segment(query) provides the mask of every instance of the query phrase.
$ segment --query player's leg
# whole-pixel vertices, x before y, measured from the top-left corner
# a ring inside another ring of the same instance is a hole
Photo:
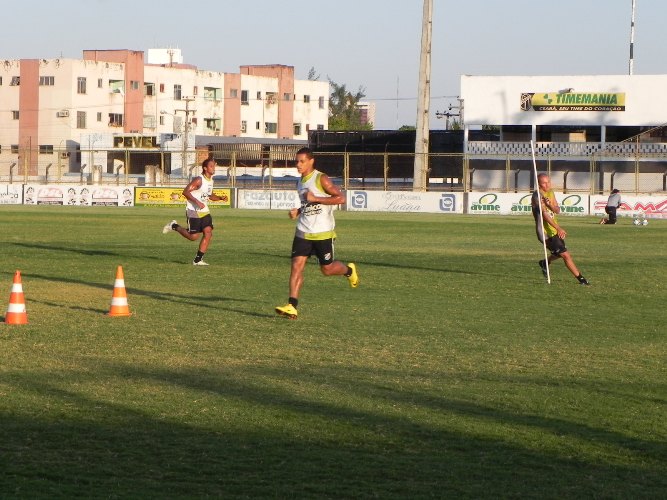
[[[328,239],[315,242],[315,246],[316,254],[320,264],[320,269],[323,275],[327,276],[342,275],[348,278],[350,284],[354,289],[358,284],[358,276],[356,270],[356,265],[353,263],[346,265],[339,261],[334,259],[334,239]]]
[[[287,317],[290,319],[297,319],[298,314],[297,310],[300,291],[304,280],[303,274],[307,261],[313,250],[312,242],[302,238],[294,237],[291,253],[291,263],[289,283],[289,297],[287,305],[275,307],[276,314]]]
[[[567,249],[566,251],[561,253],[560,255],[563,259],[565,264],[568,269],[578,281],[581,285],[589,285],[590,283],[583,276],[578,269],[574,262],[572,257]]]

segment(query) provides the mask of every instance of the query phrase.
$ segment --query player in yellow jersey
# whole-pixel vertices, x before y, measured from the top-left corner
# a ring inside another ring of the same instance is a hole
[[[313,152],[307,148],[301,148],[296,155],[297,170],[301,177],[297,186],[302,207],[290,210],[289,217],[298,221],[292,247],[291,271],[289,282],[289,299],[288,304],[274,308],[277,314],[293,319],[297,318],[298,297],[303,283],[303,272],[308,259],[312,255],[316,255],[319,261],[321,271],[325,276],[340,275],[346,276],[352,288],[356,288],[359,282],[355,263],[346,265],[334,258],[335,222],[333,214],[334,207],[345,203],[345,197],[326,174],[315,170]]]
[[[545,241],[544,236],[541,232],[542,226],[539,219],[539,203],[542,203],[542,217],[547,248],[552,252],[548,259],[549,264],[559,258],[562,258],[566,266],[580,284],[588,286],[590,284],[579,271],[565,245],[566,231],[558,224],[557,216],[560,212],[560,207],[551,186],[551,181],[549,176],[545,174],[539,174],[537,178],[539,189],[539,197],[537,191],[533,194],[532,201],[532,211],[535,221],[538,240],[541,242]],[[540,260],[539,264],[545,277],[547,276],[547,269],[545,260]]]

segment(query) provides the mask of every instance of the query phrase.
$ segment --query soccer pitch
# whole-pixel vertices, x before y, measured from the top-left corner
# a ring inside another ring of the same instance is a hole
[[[283,212],[222,210],[213,212],[215,229],[205,268],[190,265],[197,245],[160,228],[173,217],[183,222],[183,210],[142,208],[1,207],[4,231],[0,288],[6,311],[14,271],[21,270],[29,324],[0,326],[0,497],[61,497],[164,498],[194,497],[401,498],[659,498],[667,490],[667,345],[665,304],[667,221],[651,220],[647,227],[633,227],[631,219],[620,219],[618,226],[599,226],[594,218],[561,218],[573,258],[593,286],[581,287],[558,260],[552,266],[552,285],[547,285],[536,262],[543,257],[531,218],[337,212],[337,258],[358,263],[360,286],[352,290],[344,277],[323,277],[314,259],[307,266],[297,322],[276,316],[272,308],[287,301],[290,248],[295,224]],[[117,265],[123,265],[131,317],[107,317]]]

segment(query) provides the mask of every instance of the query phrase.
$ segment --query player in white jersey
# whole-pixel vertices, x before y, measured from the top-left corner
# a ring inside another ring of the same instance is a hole
[[[213,177],[216,165],[215,160],[209,158],[202,162],[202,174],[193,178],[185,188],[182,193],[186,200],[186,216],[188,225],[187,229],[173,220],[163,227],[163,234],[174,230],[190,241],[198,240],[200,232],[202,235],[197,254],[193,261],[193,265],[202,266],[208,265],[203,259],[212,237],[213,225],[212,219],[208,205],[208,200],[215,201],[222,201],[223,197],[213,194]]]
[[[338,275],[346,276],[351,286],[356,289],[359,282],[355,263],[346,265],[334,259],[335,223],[333,213],[334,207],[345,203],[345,197],[326,174],[315,170],[313,152],[307,148],[301,148],[296,155],[297,170],[301,177],[297,186],[302,207],[291,209],[288,216],[292,219],[298,219],[295,236],[293,241],[288,305],[275,307],[276,313],[294,320],[298,315],[297,311],[299,294],[303,283],[303,272],[308,259],[312,255],[316,255],[319,261],[321,271],[325,276]]]

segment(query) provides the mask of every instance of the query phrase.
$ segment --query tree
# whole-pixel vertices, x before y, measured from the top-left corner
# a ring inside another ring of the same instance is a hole
[[[308,73],[307,78],[310,81],[316,81],[320,79],[320,74],[316,73],[316,71],[314,67],[311,67]]]
[[[329,130],[335,131],[352,130],[372,130],[372,124],[361,125],[361,113],[358,104],[365,96],[365,90],[362,86],[354,93],[348,91],[345,84],[338,84],[329,78],[331,89],[329,104]]]

